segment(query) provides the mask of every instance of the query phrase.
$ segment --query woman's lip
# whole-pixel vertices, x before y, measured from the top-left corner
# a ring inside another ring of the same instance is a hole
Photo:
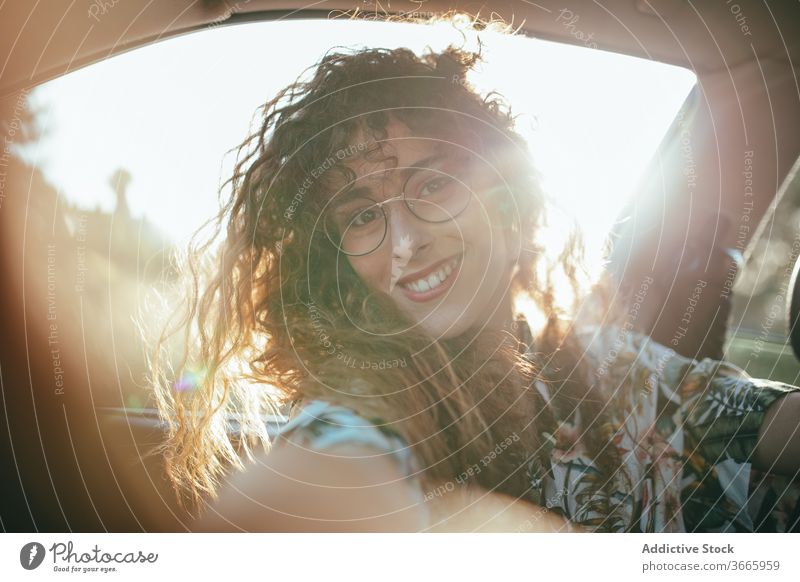
[[[463,262],[463,254],[450,257],[441,264],[446,264],[454,258],[458,257],[458,261],[450,274],[443,283],[433,289],[422,292],[416,292],[402,285],[398,285],[404,295],[413,302],[426,302],[436,298],[443,294],[452,286],[460,271],[461,266]]]
[[[397,280],[396,285],[402,285],[426,277],[440,269],[444,265],[450,262],[459,255],[458,254],[446,258],[433,264],[429,267],[403,277]]]

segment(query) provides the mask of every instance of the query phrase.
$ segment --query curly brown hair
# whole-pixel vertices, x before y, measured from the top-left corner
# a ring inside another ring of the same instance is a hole
[[[232,177],[222,187],[231,189],[207,240],[194,239],[183,268],[189,287],[185,311],[172,329],[164,331],[151,364],[157,402],[171,433],[163,448],[169,475],[180,495],[193,504],[215,494],[221,477],[259,444],[270,445],[261,414],[301,400],[321,399],[349,407],[386,430],[401,435],[423,467],[421,478],[431,486],[452,479],[512,434],[520,436],[503,456],[476,477],[481,486],[522,497],[531,489],[527,462],[542,451],[542,433],[553,433],[555,420],[580,407],[583,418],[598,419],[585,427],[596,463],[612,477],[622,465],[612,445],[611,427],[603,421],[605,403],[597,395],[570,328],[570,318],[582,298],[580,237],[576,236],[556,254],[536,239],[546,220],[547,203],[523,138],[514,130],[514,118],[499,94],[481,97],[466,79],[481,55],[452,47],[420,56],[407,49],[375,49],[332,52],[262,107],[261,126],[240,145]],[[507,175],[506,191],[514,211],[506,214],[508,232],[517,243],[518,261],[511,285],[516,300],[528,300],[547,316],[534,341],[542,369],[523,357],[514,333],[475,329],[451,339],[434,338],[414,326],[385,294],[369,290],[321,231],[318,222],[334,178],[352,179],[352,172],[341,160],[353,152],[355,135],[370,135],[372,144],[365,156],[378,155],[390,120],[399,120],[415,134],[460,143],[490,160],[502,159],[515,169]],[[183,330],[183,352],[173,371],[163,353],[171,334]],[[555,280],[560,277],[570,283],[574,299],[568,308],[558,305]],[[405,361],[409,365],[347,367],[335,353],[369,362]],[[537,379],[553,383],[554,402],[547,406],[531,384]],[[225,427],[232,417],[238,420],[244,439],[234,444]],[[325,165],[327,171],[309,180],[310,170]],[[597,488],[612,491],[612,478]],[[600,511],[609,515],[608,497]]]

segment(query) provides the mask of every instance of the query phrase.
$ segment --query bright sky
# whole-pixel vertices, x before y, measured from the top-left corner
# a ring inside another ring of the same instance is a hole
[[[86,208],[114,209],[114,195],[108,182],[115,169],[125,167],[132,175],[127,198],[133,215],[145,215],[177,243],[183,240],[217,209],[217,188],[226,177],[222,158],[245,137],[255,110],[333,46],[406,46],[417,51],[428,45],[436,49],[458,40],[453,31],[409,25],[359,21],[292,21],[214,27],[130,52],[47,83],[32,94],[33,104],[41,109],[42,140],[24,152],[25,159],[36,164],[68,200]],[[592,245],[604,237],[696,79],[693,73],[684,69],[602,51],[518,37],[492,42],[480,84],[503,94],[522,117],[520,129],[530,139],[547,188],[582,222]]]

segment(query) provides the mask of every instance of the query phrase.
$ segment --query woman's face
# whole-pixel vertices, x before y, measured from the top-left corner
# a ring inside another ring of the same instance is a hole
[[[416,137],[399,121],[393,120],[387,126],[387,139],[381,142],[383,156],[359,157],[347,164],[357,177],[335,195],[328,212],[349,237],[367,241],[381,241],[373,252],[359,256],[347,256],[352,267],[369,289],[387,293],[397,306],[435,338],[456,337],[471,326],[502,327],[511,317],[510,283],[516,258],[499,216],[504,181],[501,170],[465,148],[444,140]],[[379,203],[397,197],[383,206],[387,217],[384,237],[383,218],[375,208],[363,213],[365,196]],[[401,195],[404,191],[407,199],[414,198],[414,213],[404,204]],[[356,190],[359,198],[346,198]]]

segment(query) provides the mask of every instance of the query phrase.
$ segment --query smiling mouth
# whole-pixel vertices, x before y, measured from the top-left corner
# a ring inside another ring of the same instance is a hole
[[[403,291],[408,298],[414,301],[428,301],[440,295],[450,287],[457,275],[463,256],[463,254],[459,254],[451,259],[441,266],[435,271],[415,280],[403,283],[398,285]]]

